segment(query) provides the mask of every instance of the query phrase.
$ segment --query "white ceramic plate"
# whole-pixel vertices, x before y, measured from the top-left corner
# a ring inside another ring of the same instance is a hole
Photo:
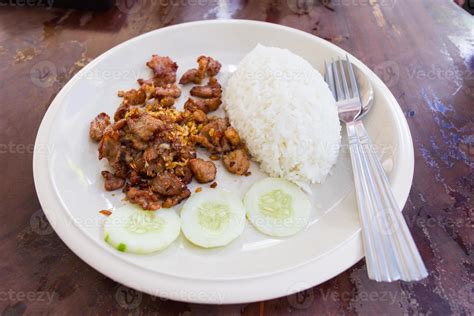
[[[35,184],[42,207],[54,229],[71,250],[97,270],[118,282],[150,294],[176,300],[203,303],[237,303],[264,300],[291,294],[324,282],[349,268],[363,257],[360,227],[355,197],[352,187],[350,162],[347,150],[343,149],[332,174],[324,185],[315,185],[312,198],[314,209],[310,223],[306,230],[291,238],[275,239],[259,234],[249,223],[242,236],[227,247],[213,250],[199,249],[186,242],[182,236],[169,248],[162,252],[146,256],[140,256],[120,253],[105,244],[101,231],[103,217],[97,211],[123,205],[122,194],[119,190],[114,194],[104,191],[100,172],[106,164],[97,160],[97,145],[88,139],[88,128],[90,120],[101,111],[113,114],[120,101],[115,93],[137,86],[135,80],[141,77],[147,78],[151,75],[145,64],[152,54],[169,55],[180,65],[178,77],[186,70],[195,66],[195,59],[202,54],[212,56],[223,63],[222,83],[235,66],[257,43],[289,49],[305,58],[322,72],[324,61],[336,56],[345,56],[346,52],[326,41],[297,30],[267,23],[235,20],[231,21],[211,21],[183,24],[151,32],[130,40],[106,52],[82,69],[59,93],[47,111],[37,135],[34,163]],[[367,74],[375,89],[375,107],[365,120],[369,132],[379,149],[383,149],[382,158],[387,168],[396,199],[401,207],[405,204],[410,189],[413,173],[413,147],[407,123],[394,97],[378,77],[356,58],[351,56],[352,61]],[[220,188],[242,195],[251,184],[263,176],[254,164],[251,177],[237,177],[219,169],[217,182]],[[187,99],[185,90],[180,100]]]

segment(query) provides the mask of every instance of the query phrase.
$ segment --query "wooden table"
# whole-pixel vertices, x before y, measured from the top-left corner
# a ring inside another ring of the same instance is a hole
[[[449,0],[333,0],[332,4],[325,6],[316,1],[290,0],[252,0],[230,1],[220,0],[129,0],[104,13],[92,13],[33,7],[0,7],[0,100],[2,112],[0,116],[1,215],[0,308],[2,315],[13,315],[45,313],[62,314],[146,314],[277,315],[291,313],[304,315],[363,314],[426,314],[441,315],[474,313],[473,235],[474,83],[474,19]],[[168,301],[130,290],[101,275],[75,256],[54,233],[44,217],[34,189],[32,171],[33,146],[37,130],[48,106],[60,89],[75,73],[92,59],[115,45],[142,33],[176,23],[213,18],[236,18],[262,20],[294,27],[324,38],[349,51],[375,70],[393,92],[405,114],[413,136],[416,162],[414,181],[404,214],[430,272],[430,277],[421,282],[380,284],[368,280],[364,261],[326,283],[298,294],[265,302],[230,306],[207,306]]]

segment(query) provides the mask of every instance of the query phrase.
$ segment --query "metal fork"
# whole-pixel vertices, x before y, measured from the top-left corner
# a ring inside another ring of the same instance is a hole
[[[326,72],[325,78],[336,100],[340,119],[346,126],[348,136],[357,200],[362,227],[362,231],[369,278],[378,281],[385,281],[390,282],[398,280],[411,281],[420,280],[428,275],[427,271],[392,192],[389,181],[375,152],[371,141],[361,121],[357,119],[362,110],[357,82],[350,60],[346,56],[346,68],[340,58],[335,62],[325,63]],[[346,79],[347,72],[350,82]]]

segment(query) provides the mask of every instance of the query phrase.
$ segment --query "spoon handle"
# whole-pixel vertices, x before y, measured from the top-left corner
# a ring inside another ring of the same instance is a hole
[[[385,281],[389,282],[397,280],[411,281],[420,280],[428,275],[426,268],[419,253],[406,223],[393,195],[389,181],[375,152],[371,141],[361,121],[356,121],[346,124],[349,142],[359,212],[361,223],[369,278],[378,281]]]

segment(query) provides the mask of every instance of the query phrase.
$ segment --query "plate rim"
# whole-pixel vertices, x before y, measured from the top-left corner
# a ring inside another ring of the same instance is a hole
[[[149,294],[175,300],[195,303],[224,304],[246,303],[270,299],[287,295],[318,285],[332,278],[348,269],[364,257],[360,229],[348,239],[319,258],[278,273],[249,279],[223,281],[219,280],[198,281],[166,275],[150,271],[145,272],[139,267],[113,257],[109,252],[102,252],[98,244],[81,235],[82,241],[76,236],[83,234],[79,227],[72,225],[59,225],[69,220],[68,213],[63,207],[52,186],[48,170],[48,154],[35,149],[48,142],[51,124],[60,108],[62,100],[86,71],[123,46],[156,33],[195,26],[222,24],[239,24],[260,27],[268,27],[294,33],[329,46],[340,54],[347,54],[360,65],[365,73],[379,86],[395,112],[395,122],[401,132],[398,147],[407,152],[404,168],[395,174],[394,183],[405,182],[396,188],[401,192],[397,201],[400,205],[405,205],[410,191],[414,172],[414,155],[413,142],[408,124],[396,99],[380,78],[363,63],[349,53],[330,42],[309,33],[290,27],[259,21],[233,19],[235,20],[212,20],[181,23],[148,32],[125,41],[106,51],[97,57],[72,77],[52,101],[43,118],[37,133],[33,158],[33,172],[35,188],[44,213],[54,230],[65,244],[80,258],[100,273],[124,285]],[[314,267],[319,266],[329,259],[329,255],[344,254],[349,260],[337,263],[333,262],[327,265],[324,273],[314,271]],[[268,287],[263,292],[261,288],[261,282],[266,279],[280,279],[272,282],[282,282],[286,280],[294,285],[283,290],[279,287]],[[144,278],[142,274],[160,275],[160,290],[150,282],[150,276]],[[123,268],[128,269],[126,275],[132,269],[136,281],[124,277]],[[223,290],[227,291],[224,298],[214,294]],[[297,274],[305,276],[301,279],[295,278]],[[112,268],[111,261],[118,265]]]

